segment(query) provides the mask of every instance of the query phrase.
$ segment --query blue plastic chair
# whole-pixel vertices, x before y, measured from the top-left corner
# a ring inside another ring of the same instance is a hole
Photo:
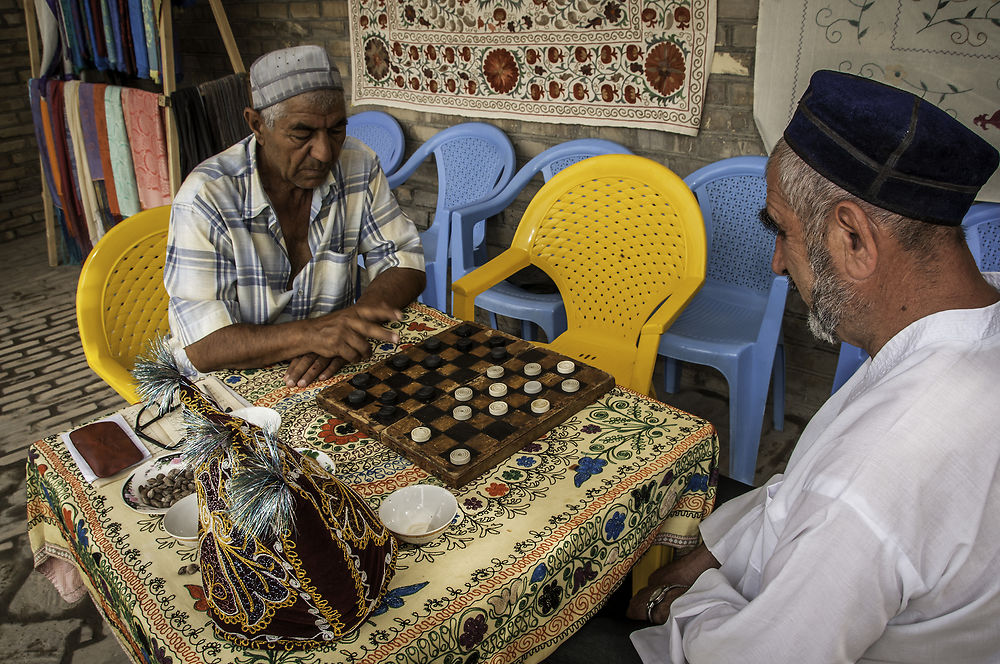
[[[430,226],[421,234],[426,266],[427,285],[420,299],[423,303],[443,311],[449,310],[448,285],[450,222],[451,213],[456,209],[494,197],[506,186],[514,173],[515,163],[514,149],[508,137],[497,127],[485,123],[472,122],[459,124],[439,132],[426,141],[388,180],[390,187],[394,189],[407,181],[424,161],[433,154],[437,166],[438,190],[436,210]]]
[[[985,272],[1000,271],[1000,203],[974,203],[961,222],[966,235],[966,241],[979,269]],[[836,392],[858,369],[869,357],[868,352],[842,341],[831,394]]]
[[[388,176],[395,172],[403,160],[405,148],[405,141],[402,129],[397,121],[390,115],[381,111],[366,111],[350,116],[347,121],[347,134],[362,141],[375,152],[378,157],[384,173]]]
[[[482,202],[452,212],[451,248],[452,264],[452,279],[456,280],[485,263],[485,219],[502,212],[515,200],[538,173],[542,174],[544,182],[566,167],[593,156],[608,154],[633,154],[630,150],[616,143],[601,139],[577,139],[549,148],[532,159],[518,171],[504,189],[494,197]],[[521,320],[523,338],[533,340],[535,336],[532,324],[542,328],[549,343],[567,329],[566,313],[560,293],[533,293],[506,280],[477,296],[475,304],[489,313],[491,325],[497,327],[496,313]]]
[[[774,379],[773,400],[774,428],[782,430],[784,417],[784,355],[781,341],[781,327],[788,287],[788,277],[774,275],[770,268],[775,238],[759,222],[759,211],[766,205],[765,157],[736,157],[715,162],[692,173],[684,180],[699,199],[710,244],[705,284],[661,339],[658,353],[665,358],[665,391],[676,392],[680,375],[679,361],[709,365],[721,371],[729,383],[730,438],[730,477],[746,484],[753,484],[764,410],[772,374]]]

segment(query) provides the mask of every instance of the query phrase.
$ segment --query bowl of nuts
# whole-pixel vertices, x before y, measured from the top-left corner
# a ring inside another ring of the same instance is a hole
[[[194,468],[182,462],[180,454],[171,454],[154,459],[139,467],[124,483],[122,489],[122,498],[125,504],[136,511],[148,514],[164,514],[177,502],[195,492]]]

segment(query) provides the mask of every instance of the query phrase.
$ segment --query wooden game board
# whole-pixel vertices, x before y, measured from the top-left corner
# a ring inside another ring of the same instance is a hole
[[[478,324],[469,322],[458,324],[371,366],[366,372],[320,391],[316,402],[332,414],[387,445],[454,488],[460,487],[492,468],[602,396],[615,385],[612,375],[575,360],[576,370],[568,376],[557,373],[556,364],[570,358]],[[454,465],[450,459],[452,450],[467,448],[472,458],[464,465]],[[423,443],[414,442],[409,434],[419,425],[431,429],[431,438]],[[396,391],[395,412],[387,416],[381,399],[390,390]],[[472,407],[472,417],[464,422],[453,418],[453,409],[461,404]],[[453,395],[455,388],[470,387],[475,392],[471,401],[459,402]],[[493,416],[488,410],[491,401],[506,401],[509,408],[505,415]],[[499,382],[508,386],[507,396],[496,398],[488,394],[489,385]],[[541,414],[532,413],[531,402],[539,398],[550,401],[550,410]],[[565,394],[559,387],[568,377],[580,382],[579,391]],[[524,394],[523,385],[532,379],[542,383],[542,391],[534,395]],[[541,364],[541,375],[527,378],[522,371],[527,363]],[[443,363],[435,369],[428,369],[422,364],[429,355],[439,355]],[[490,365],[503,366],[504,376],[490,379],[485,372]],[[492,348],[505,348],[507,357],[499,360],[491,356]],[[403,355],[411,362],[404,368],[393,368]],[[422,387],[435,388],[432,396],[417,394]],[[348,399],[353,391],[357,400],[363,391],[363,400],[353,405]],[[429,351],[434,339],[440,341],[440,347]],[[371,380],[365,385],[365,373]]]

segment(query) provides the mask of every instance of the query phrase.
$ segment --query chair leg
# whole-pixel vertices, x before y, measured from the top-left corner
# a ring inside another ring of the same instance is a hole
[[[533,323],[528,320],[521,320],[521,326],[522,338],[528,341],[532,341],[535,339],[534,328]]]
[[[782,431],[785,417],[785,360],[783,344],[778,344],[775,350],[775,354],[772,372],[772,387],[773,391],[772,395],[773,425],[775,430]]]
[[[730,477],[746,484],[753,485],[764,411],[767,393],[765,388],[755,391],[749,383],[750,372],[744,371],[739,376],[747,376],[746,380],[737,380],[735,388],[730,382],[729,396],[730,400],[730,439],[729,443],[730,461]]]
[[[664,375],[665,391],[668,393],[674,393],[679,389],[682,367],[679,361],[670,357],[664,357]]]

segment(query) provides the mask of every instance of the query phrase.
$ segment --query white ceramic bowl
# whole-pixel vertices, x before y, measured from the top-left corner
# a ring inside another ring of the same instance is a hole
[[[191,546],[198,545],[198,509],[197,494],[195,493],[183,498],[169,508],[163,518],[162,525],[167,532],[183,544]]]
[[[421,484],[409,486],[396,490],[384,499],[379,509],[379,517],[387,528],[402,541],[414,544],[424,544],[433,540],[445,530],[458,513],[457,501],[450,491],[441,487]]]
[[[249,407],[231,411],[230,415],[243,419],[261,428],[271,434],[276,434],[281,425],[281,416],[276,410],[266,407]]]

